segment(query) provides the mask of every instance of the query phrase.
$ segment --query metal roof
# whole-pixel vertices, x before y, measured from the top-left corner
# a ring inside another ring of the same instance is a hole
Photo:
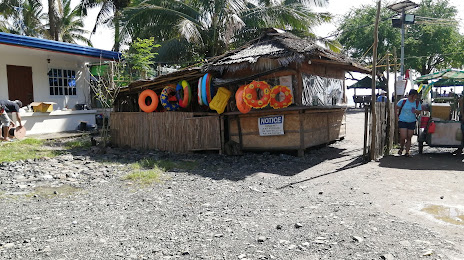
[[[28,48],[32,48],[51,51],[84,56],[100,58],[110,60],[119,60],[121,57],[121,53],[99,49],[91,47],[82,46],[74,44],[67,43],[49,40],[13,34],[0,32],[0,44],[10,45]]]

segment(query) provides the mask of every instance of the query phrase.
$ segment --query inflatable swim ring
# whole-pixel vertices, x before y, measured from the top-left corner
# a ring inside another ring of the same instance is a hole
[[[201,93],[202,95],[202,103],[205,105],[209,105],[209,104],[214,96],[215,94],[214,88],[213,87],[211,83],[212,79],[212,78],[211,74],[208,73],[203,76],[202,83]]]
[[[173,102],[173,97],[175,100],[175,96],[176,88],[174,85],[169,85],[164,88],[163,89],[161,93],[160,99],[163,106],[167,111],[174,111],[178,109],[179,108],[179,104],[177,102]]]
[[[278,86],[274,86],[271,90],[270,101],[270,106],[276,109],[288,107],[292,102],[292,94],[290,90],[287,86],[277,85]],[[284,96],[283,101],[279,99],[282,98],[282,93],[281,95],[282,92]]]
[[[204,77],[200,77],[198,81],[198,90],[197,88],[198,94],[198,103],[199,105],[203,105],[202,100],[202,95],[201,97],[202,93],[201,90],[202,82],[202,78]]]
[[[236,92],[235,97],[236,101],[236,105],[238,109],[240,112],[245,114],[249,112],[251,109],[251,107],[247,105],[244,101],[243,96],[245,85],[243,85],[239,87],[239,88]]]
[[[243,98],[246,104],[254,108],[262,108],[268,105],[270,101],[270,88],[269,84],[264,81],[252,81],[250,84],[246,85],[244,89]],[[258,90],[260,90],[259,93],[258,95]],[[261,96],[260,98],[257,96]]]
[[[183,80],[182,81],[178,83],[176,89],[177,95],[177,99],[180,107],[185,108],[190,104],[191,98],[192,95],[190,86],[187,81]]]
[[[138,102],[140,109],[145,112],[149,113],[155,111],[159,103],[157,94],[152,90],[148,89],[146,90],[145,90],[139,95]],[[147,96],[151,98],[151,102],[148,106],[146,103]]]

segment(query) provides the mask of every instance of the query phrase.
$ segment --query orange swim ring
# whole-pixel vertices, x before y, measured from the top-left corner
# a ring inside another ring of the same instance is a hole
[[[278,86],[274,86],[271,90],[271,93],[270,106],[276,109],[288,107],[292,102],[292,95],[291,91],[287,86],[277,85]]]
[[[245,114],[249,112],[251,109],[251,107],[247,105],[244,101],[243,96],[245,85],[243,85],[239,87],[239,88],[236,92],[235,97],[236,101],[236,105],[240,112]]]
[[[270,85],[264,81],[252,81],[250,84],[246,85],[244,89],[243,98],[246,104],[254,108],[261,108],[265,107],[269,104],[270,100]]]
[[[139,95],[138,102],[140,109],[145,112],[149,113],[155,111],[158,105],[158,97],[156,93],[152,90],[149,89],[145,90]],[[151,99],[151,103],[147,105],[146,100],[149,96]]]

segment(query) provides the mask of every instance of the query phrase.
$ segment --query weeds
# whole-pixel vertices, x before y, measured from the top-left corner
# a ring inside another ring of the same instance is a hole
[[[56,152],[44,148],[44,142],[45,141],[31,138],[28,138],[20,141],[10,142],[4,142],[0,143],[0,162],[9,162],[21,160],[40,158],[47,157],[52,157],[56,156]]]
[[[142,185],[149,185],[155,182],[159,182],[161,177],[164,172],[176,169],[193,170],[196,166],[196,162],[186,161],[175,162],[168,160],[161,160],[149,159],[145,158],[135,163],[131,164],[132,171],[127,175],[122,178],[126,180],[130,180]]]

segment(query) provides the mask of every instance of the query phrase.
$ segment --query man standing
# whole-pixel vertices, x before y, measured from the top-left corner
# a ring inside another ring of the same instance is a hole
[[[16,117],[18,121],[19,125],[19,127],[23,127],[22,126],[21,118],[19,112],[20,107],[22,107],[22,102],[19,100],[12,101],[8,100],[0,100],[0,122],[2,125],[3,136],[0,140],[7,141],[11,141],[8,137],[9,130],[11,126],[15,126],[15,123],[11,121],[7,114],[7,112],[16,113]]]

